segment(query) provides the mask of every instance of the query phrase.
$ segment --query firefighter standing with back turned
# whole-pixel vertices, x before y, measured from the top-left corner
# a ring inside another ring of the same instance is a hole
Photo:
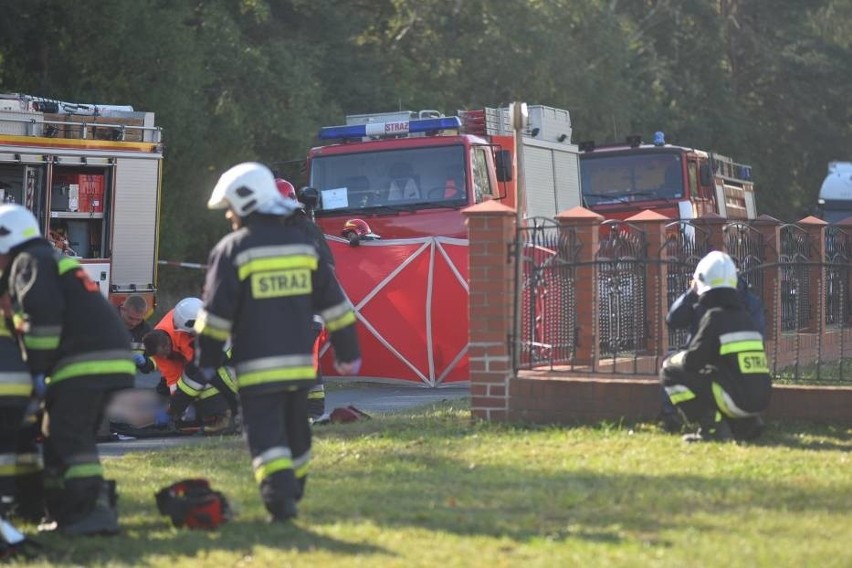
[[[311,325],[316,312],[324,319],[335,353],[337,371],[343,375],[356,374],[361,364],[355,326],[355,314],[327,263],[321,261],[315,244],[299,227],[287,222],[301,204],[278,193],[271,170],[258,163],[241,163],[222,174],[208,202],[209,209],[228,209],[226,216],[234,230],[211,250],[203,297],[205,304],[195,324],[198,333],[196,357],[204,377],[212,377],[222,358],[222,344],[230,337],[233,345],[232,361],[236,371],[244,427],[256,480],[271,522],[283,522],[297,516],[297,504],[304,492],[310,458],[311,434],[308,418],[308,392],[316,379],[312,351],[315,335]]]
[[[44,529],[57,529],[68,535],[113,534],[120,532],[113,483],[104,481],[102,467],[98,457],[95,432],[107,398],[113,390],[132,387],[135,371],[128,334],[117,312],[107,301],[76,259],[61,255],[40,234],[38,220],[23,206],[8,204],[0,207],[0,269],[7,280],[15,317],[16,331],[22,335],[27,364],[36,384],[46,382],[44,431],[45,509],[54,522],[44,525]]]

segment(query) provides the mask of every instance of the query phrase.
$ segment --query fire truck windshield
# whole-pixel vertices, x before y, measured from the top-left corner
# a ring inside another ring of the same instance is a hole
[[[684,197],[684,183],[680,154],[668,152],[644,152],[642,153],[583,156],[581,163],[581,179],[583,198],[589,206],[652,200],[675,200]]]
[[[317,156],[311,161],[310,185],[318,190],[320,198],[316,211],[318,215],[350,214],[357,211],[408,210],[435,208],[458,207],[466,203],[465,156],[463,145],[450,145],[391,150],[386,150]]]

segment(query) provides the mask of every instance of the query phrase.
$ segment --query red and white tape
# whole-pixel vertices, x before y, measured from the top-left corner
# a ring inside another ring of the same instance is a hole
[[[163,260],[158,260],[158,265],[163,265],[183,268],[202,269],[207,269],[207,264],[183,262]]]

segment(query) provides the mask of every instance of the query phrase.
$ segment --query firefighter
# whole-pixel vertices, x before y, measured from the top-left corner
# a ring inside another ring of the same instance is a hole
[[[236,385],[230,370],[224,365],[217,370],[216,384],[202,384],[197,374],[199,370],[194,365],[195,341],[194,324],[203,302],[198,298],[190,297],[183,299],[169,312],[165,315],[152,332],[145,337],[145,356],[137,360],[137,367],[144,372],[159,370],[163,376],[166,388],[158,391],[171,398],[168,407],[158,412],[155,418],[155,426],[162,428],[180,420],[187,408],[193,403],[205,433],[221,433],[233,427],[237,415]]]
[[[355,326],[355,314],[328,265],[320,260],[316,244],[300,227],[286,221],[301,207],[299,203],[278,193],[271,170],[258,163],[242,163],[223,173],[213,190],[207,206],[212,209],[224,209],[234,231],[220,240],[210,253],[203,297],[205,304],[195,324],[198,332],[197,360],[205,378],[213,376],[222,359],[222,344],[230,338],[240,397],[244,429],[260,494],[272,522],[284,522],[296,516],[298,503],[304,493],[310,459],[311,435],[307,406],[308,392],[317,379],[311,350],[316,338],[312,325],[313,313],[318,313],[325,322],[336,357],[335,367],[342,374],[356,374],[361,364]]]
[[[0,518],[10,514],[31,522],[38,522],[43,514],[42,485],[42,465],[36,442],[38,426],[36,412],[38,401],[34,396],[31,376],[24,361],[11,324],[11,307],[9,295],[0,290],[0,359]]]
[[[55,251],[41,235],[36,217],[21,205],[0,205],[0,267],[6,276],[15,316],[16,331],[21,335],[27,364],[36,384],[45,381],[44,424],[45,506],[51,522],[39,527],[45,530],[57,529],[69,535],[96,534],[117,534],[119,530],[113,482],[105,482],[94,435],[108,397],[114,390],[132,387],[135,371],[128,334],[115,309],[104,297],[77,260]]]
[[[309,416],[312,422],[319,419],[325,414],[326,400],[326,394],[324,380],[319,364],[319,351],[322,345],[327,339],[322,320],[319,316],[314,316],[314,328],[316,335],[313,353],[314,357],[314,366],[317,373],[317,382],[308,392]],[[333,270],[335,266],[333,255],[322,231],[310,218],[304,207],[300,207],[288,218],[286,222],[300,228],[314,242],[320,255],[320,260],[327,263]],[[295,187],[287,180],[280,178],[276,178],[275,183],[280,195],[297,202]]]
[[[736,268],[730,256],[717,250],[706,255],[698,264],[693,277],[699,304],[705,311],[688,346],[665,360],[659,376],[670,399],[689,421],[699,425],[698,433],[683,436],[686,441],[728,441],[734,438],[730,422],[753,424],[768,407],[771,391],[771,382],[762,335],[738,298]]]

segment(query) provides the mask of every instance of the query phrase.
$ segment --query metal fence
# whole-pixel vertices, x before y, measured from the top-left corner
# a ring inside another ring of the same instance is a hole
[[[697,262],[714,247],[709,230],[686,220],[665,225],[665,244],[653,255],[643,229],[624,221],[608,221],[601,224],[599,244],[590,260],[580,261],[582,243],[575,229],[562,226],[550,219],[535,218],[517,230],[516,257],[521,260],[516,308],[521,324],[516,344],[516,369],[561,369],[599,374],[653,374],[667,353],[686,344],[687,330],[669,330],[664,319],[671,304],[688,289]],[[852,303],[850,299],[850,233],[832,225],[825,231],[825,258],[815,261],[816,244],[805,229],[792,223],[779,227],[780,250],[775,251],[756,227],[746,222],[731,222],[722,227],[721,243],[737,263],[740,275],[772,311],[766,313],[767,325],[776,330],[766,346],[777,379],[803,383],[852,383]],[[579,328],[594,323],[595,353],[591,360],[578,361]],[[580,322],[577,318],[577,298],[595,298],[594,322]],[[593,274],[592,282],[578,281],[578,270],[585,267],[584,274]]]

